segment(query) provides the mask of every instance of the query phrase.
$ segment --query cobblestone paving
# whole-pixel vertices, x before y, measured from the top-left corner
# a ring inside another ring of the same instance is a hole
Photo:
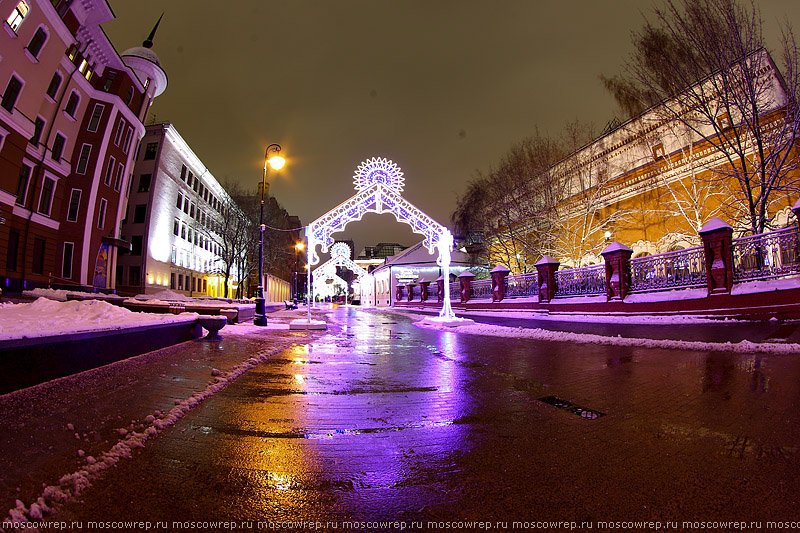
[[[495,522],[568,520],[586,522],[652,520],[663,521],[713,520],[786,521],[800,518],[800,356],[756,356],[536,342],[421,330],[403,316],[341,308],[332,316],[337,322],[325,336],[279,353],[201,405],[83,493],[83,503],[67,505],[54,520],[120,520],[187,521],[208,520],[291,521],[394,520],[434,522],[433,529],[444,530],[446,521],[483,520]],[[591,420],[539,400],[550,395],[604,415]]]

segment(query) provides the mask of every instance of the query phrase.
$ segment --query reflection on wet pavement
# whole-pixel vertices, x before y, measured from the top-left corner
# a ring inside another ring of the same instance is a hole
[[[329,334],[308,345],[297,345],[254,369],[186,417],[85,494],[86,504],[68,506],[64,516],[83,517],[113,514],[115,518],[277,520],[414,519],[571,520],[656,519],[786,519],[800,498],[798,475],[800,364],[795,358],[669,351],[607,346],[566,344],[471,336],[418,329],[404,317],[339,308]]]

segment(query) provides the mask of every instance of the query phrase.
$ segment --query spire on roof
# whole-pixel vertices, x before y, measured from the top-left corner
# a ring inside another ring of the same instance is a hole
[[[152,48],[153,44],[153,39],[160,23],[164,13],[162,13],[154,27],[147,38],[142,44],[143,47],[148,49]]]

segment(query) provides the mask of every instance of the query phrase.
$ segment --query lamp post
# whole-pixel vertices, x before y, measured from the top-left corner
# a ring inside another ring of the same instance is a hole
[[[267,326],[266,310],[264,288],[263,256],[264,234],[265,227],[264,222],[264,211],[267,170],[269,165],[276,170],[282,168],[285,163],[285,159],[279,155],[281,149],[280,145],[274,143],[267,146],[265,153],[264,171],[262,181],[260,211],[260,236],[259,259],[258,263],[259,267],[259,285],[257,289],[255,315],[253,324],[259,326]],[[269,154],[270,150],[274,150],[275,154],[270,159]]]
[[[298,298],[297,276],[298,264],[298,253],[303,250],[304,250],[305,246],[303,242],[299,242],[294,245],[295,251],[294,278],[294,296],[293,300],[296,301]]]

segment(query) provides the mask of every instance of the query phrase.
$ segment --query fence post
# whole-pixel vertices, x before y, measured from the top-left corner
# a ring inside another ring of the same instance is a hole
[[[461,303],[465,303],[468,302],[471,296],[471,288],[470,284],[475,276],[474,274],[466,270],[459,275],[460,289]]]
[[[733,284],[733,278],[732,227],[715,216],[703,226],[699,233],[703,241],[706,268],[708,283],[708,295],[717,294],[730,294]]]
[[[498,264],[491,270],[492,288],[492,302],[499,302],[503,300],[505,295],[505,279],[508,275],[510,271],[505,265]]]
[[[396,287],[396,301],[400,303],[403,299],[403,291],[404,285],[400,284],[399,283]]]
[[[607,301],[616,300],[624,300],[628,293],[630,286],[630,259],[633,252],[630,248],[616,241],[604,249],[600,254],[604,257],[607,294]]]
[[[420,297],[421,297],[420,301],[423,302],[427,301],[429,293],[429,286],[431,282],[429,281],[420,281],[419,286],[420,284]]]
[[[440,276],[436,281],[438,290],[437,299],[437,303],[442,303],[444,298],[444,276]]]
[[[407,301],[410,302],[413,300],[414,290],[415,285],[413,283],[409,283],[407,286],[408,290],[408,294]]]
[[[561,262],[549,256],[543,256],[535,265],[537,269],[539,290],[539,302],[550,302],[555,296],[556,288],[555,277],[555,273],[558,269]]]

